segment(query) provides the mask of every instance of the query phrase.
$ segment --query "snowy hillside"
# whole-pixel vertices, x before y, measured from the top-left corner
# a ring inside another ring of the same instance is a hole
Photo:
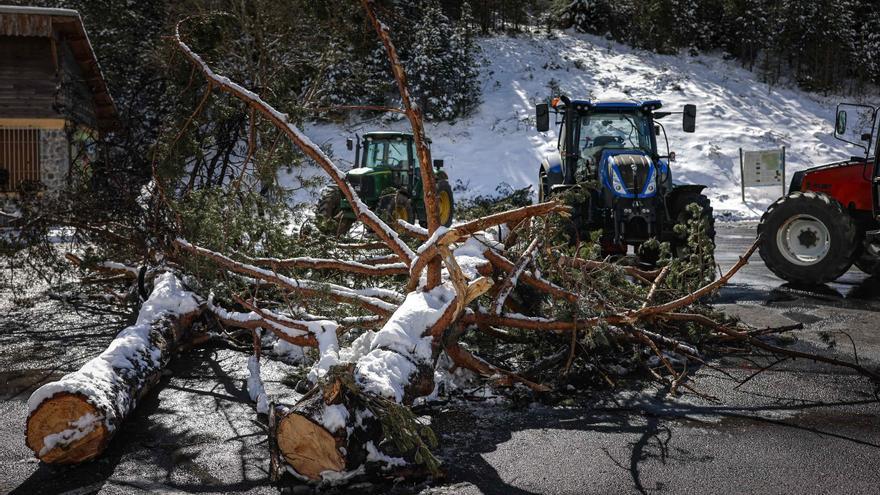
[[[707,184],[717,214],[735,218],[759,217],[766,205],[781,193],[778,188],[747,190],[748,205],[740,200],[739,147],[747,150],[787,148],[788,179],[797,170],[846,157],[856,151],[831,136],[835,104],[847,98],[818,96],[794,89],[772,88],[756,81],[754,74],[716,56],[665,56],[631,48],[595,36],[565,32],[550,38],[543,34],[517,37],[492,37],[481,40],[482,54],[487,63],[483,70],[483,103],[471,117],[454,122],[428,126],[435,158],[443,158],[452,180],[467,184],[465,195],[491,194],[501,181],[518,188],[535,183],[540,157],[556,145],[556,132],[540,134],[534,128],[534,104],[550,97],[553,84],[573,98],[593,98],[622,93],[636,99],[662,99],[666,110],[677,111],[687,102],[698,105],[696,134],[681,133],[680,117],[673,115],[663,120],[670,138],[670,148],[679,155],[672,172],[675,182]],[[307,132],[317,143],[329,144],[342,165],[349,166],[353,153],[345,150],[345,139],[357,132],[379,129],[408,129],[408,122],[374,120],[345,127],[324,124],[307,127]]]

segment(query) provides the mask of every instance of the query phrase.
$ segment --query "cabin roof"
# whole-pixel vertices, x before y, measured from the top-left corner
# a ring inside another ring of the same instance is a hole
[[[0,36],[55,37],[55,32],[60,33],[68,44],[92,94],[98,126],[100,130],[110,130],[117,125],[117,111],[79,13],[75,10],[59,8],[52,8],[0,5]]]

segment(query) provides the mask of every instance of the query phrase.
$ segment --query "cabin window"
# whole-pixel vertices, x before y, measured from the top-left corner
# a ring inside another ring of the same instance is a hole
[[[40,182],[40,148],[39,129],[0,127],[0,192],[12,192],[17,191],[23,186]]]

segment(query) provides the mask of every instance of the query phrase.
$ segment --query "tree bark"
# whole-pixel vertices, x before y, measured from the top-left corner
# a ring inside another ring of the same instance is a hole
[[[426,143],[422,113],[419,107],[412,104],[405,71],[390,36],[388,27],[378,20],[373,9],[373,0],[361,0],[362,5],[376,32],[384,45],[399,91],[405,112],[411,125],[416,151],[418,155],[429,235],[433,234],[440,227],[437,197],[436,181],[429,149]],[[430,290],[441,283],[441,261],[435,254],[428,262],[428,273],[425,290]]]
[[[190,327],[201,312],[201,305],[193,294],[182,289],[179,280],[170,273],[159,275],[152,294],[142,307],[137,323],[123,330],[103,353],[90,361],[79,370],[65,376],[61,380],[44,385],[34,392],[28,402],[30,412],[26,423],[26,444],[42,462],[63,464],[79,463],[96,457],[101,454],[123,421],[133,412],[140,400],[159,380],[162,370],[167,364],[176,348],[188,339]]]

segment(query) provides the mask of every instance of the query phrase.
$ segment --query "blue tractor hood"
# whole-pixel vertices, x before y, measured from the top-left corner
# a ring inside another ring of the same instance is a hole
[[[633,199],[654,197],[657,193],[657,166],[661,168],[660,173],[665,174],[666,163],[662,160],[656,165],[649,154],[642,150],[636,149],[607,149],[602,151],[598,166],[600,179],[604,188],[611,192],[614,196]]]

